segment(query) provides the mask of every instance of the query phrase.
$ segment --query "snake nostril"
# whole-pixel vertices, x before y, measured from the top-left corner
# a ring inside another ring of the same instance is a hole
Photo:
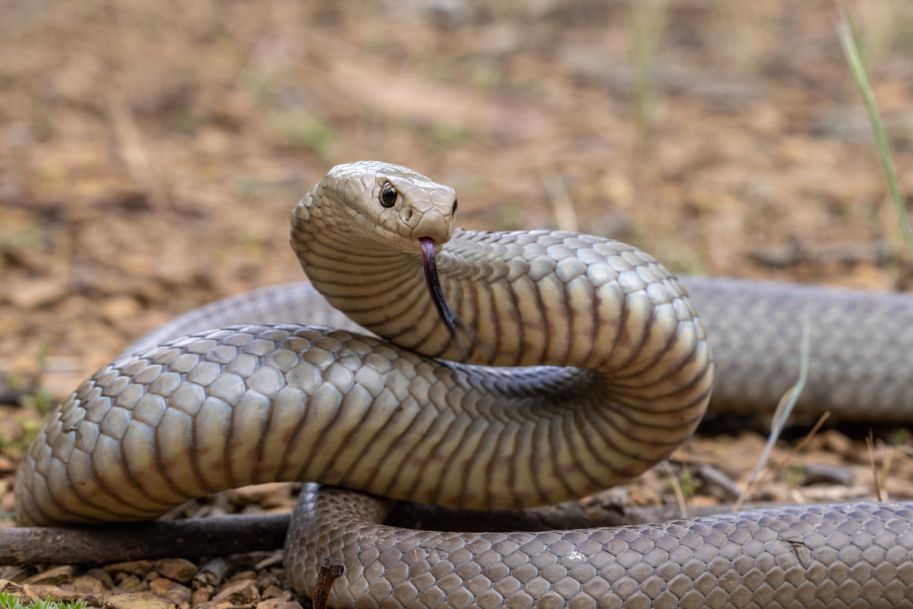
[[[403,220],[408,223],[412,219],[413,215],[413,209],[409,207],[402,209],[401,216]]]

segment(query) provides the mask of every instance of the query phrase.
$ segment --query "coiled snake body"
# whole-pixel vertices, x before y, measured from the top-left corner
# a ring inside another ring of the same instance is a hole
[[[840,415],[899,421],[913,420],[913,357],[913,301],[904,297],[705,279],[685,280],[689,292],[651,257],[628,245],[587,235],[546,231],[487,233],[454,230],[455,192],[403,167],[373,161],[334,167],[292,211],[292,244],[311,282],[262,289],[191,312],[142,340],[82,385],[54,414],[20,466],[15,487],[19,519],[31,524],[147,519],[193,497],[235,486],[277,480],[313,481],[395,499],[475,509],[517,508],[572,499],[630,480],[672,452],[697,426],[710,398],[714,364],[699,311],[709,330],[718,373],[713,396],[724,406],[770,406],[794,380],[803,319],[812,330],[812,365],[804,407],[828,407]],[[288,580],[302,593],[311,591],[321,558],[339,556],[348,568],[330,596],[334,606],[435,607],[913,607],[913,505],[868,503],[775,509],[646,526],[531,533],[454,533],[406,530],[382,525],[388,501],[355,492],[307,488],[296,510],[285,551]],[[334,327],[296,325],[289,321],[317,322]]]

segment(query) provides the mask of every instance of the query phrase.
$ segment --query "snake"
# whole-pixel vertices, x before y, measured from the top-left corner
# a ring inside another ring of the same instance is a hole
[[[795,380],[806,335],[808,376],[797,408],[809,414],[826,409],[843,418],[901,423],[913,421],[913,299],[904,295],[704,277],[677,277],[641,249],[611,239],[565,231],[476,232],[455,227],[456,191],[403,166],[372,160],[335,166],[293,207],[290,242],[309,281],[266,287],[195,309],[152,332],[79,386],[52,414],[19,465],[14,487],[19,522],[41,525],[150,520],[190,499],[238,486],[271,481],[308,481],[293,515],[285,547],[286,579],[297,592],[312,593],[322,559],[335,556],[346,568],[330,592],[334,607],[748,608],[913,607],[913,503],[864,501],[840,504],[785,506],[645,525],[545,531],[463,532],[401,528],[384,522],[396,500],[474,510],[512,510],[578,499],[634,479],[667,457],[691,436],[709,406],[743,412],[772,407]]]

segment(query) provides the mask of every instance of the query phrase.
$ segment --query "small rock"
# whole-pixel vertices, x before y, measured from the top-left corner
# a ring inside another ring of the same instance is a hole
[[[35,599],[47,599],[67,601],[71,601],[80,598],[80,594],[72,590],[66,590],[57,586],[52,585],[28,584],[23,585],[23,593],[30,598]]]
[[[103,595],[106,591],[105,585],[98,578],[87,575],[81,575],[73,579],[71,585],[73,590],[81,594]]]
[[[278,585],[280,582],[279,575],[272,570],[267,571],[266,570],[257,572],[257,587],[262,590],[271,585]]]
[[[256,571],[248,569],[248,570],[240,571],[232,575],[228,582],[233,582],[251,579],[256,579],[257,575]]]
[[[227,601],[215,602],[213,599],[212,601],[208,601],[198,605],[194,605],[194,609],[251,609],[255,606],[251,604],[237,604]]]
[[[264,588],[262,594],[262,598],[267,599],[272,599],[277,598],[286,600],[291,599],[291,593],[276,584],[270,584]]]
[[[102,569],[96,568],[86,571],[85,576],[91,577],[100,581],[105,588],[111,590],[114,586],[114,582],[110,574]]]
[[[223,558],[215,558],[208,561],[201,566],[194,578],[195,583],[214,586],[220,584],[224,579],[230,569],[230,564]]]
[[[166,578],[161,577],[155,579],[150,582],[150,592],[177,604],[182,607],[189,607],[192,599],[192,592],[188,587],[175,582]]]
[[[809,485],[819,483],[832,484],[836,484],[844,486],[852,486],[854,479],[854,473],[850,468],[839,466],[807,463],[802,466],[802,470],[804,477],[803,485]]]
[[[23,309],[30,309],[54,303],[66,295],[68,290],[66,283],[57,279],[36,279],[38,280],[19,281],[3,292],[6,300]]]
[[[13,595],[20,595],[25,593],[21,585],[6,579],[0,579],[0,592],[6,592]]]
[[[256,605],[256,609],[303,609],[302,605],[299,602],[292,600],[276,598],[266,600],[262,601]]]
[[[149,582],[149,591],[156,595],[163,596],[173,587],[176,583],[169,579],[161,577],[157,577]]]
[[[252,604],[260,601],[260,596],[254,579],[243,579],[230,584],[223,588],[212,600],[213,603],[228,602],[235,604]]]
[[[827,430],[820,434],[820,440],[824,447],[840,455],[848,458],[853,457],[858,457],[859,451],[854,450],[852,442],[848,437],[836,430]]]
[[[195,588],[192,592],[191,603],[195,607],[208,601],[212,598],[214,591],[214,587],[210,585],[203,585]]]
[[[36,574],[26,579],[23,583],[32,584],[57,585],[62,583],[66,583],[71,581],[75,572],[75,567],[72,565],[61,565]]]
[[[155,566],[156,571],[163,576],[175,581],[183,583],[189,582],[196,574],[198,570],[196,565],[192,562],[186,559],[180,558],[166,559],[158,561]]]
[[[31,572],[30,568],[23,566],[10,565],[6,566],[0,567],[0,586],[5,582],[19,581],[22,580],[27,573]]]
[[[182,609],[188,609],[191,605],[192,593],[190,588],[179,584],[179,585],[172,589],[166,597],[166,599],[175,603]]]
[[[127,296],[120,296],[107,298],[104,303],[100,305],[100,311],[106,320],[112,323],[118,323],[122,320],[134,318],[140,309],[140,305],[134,298]]]
[[[16,469],[16,462],[4,455],[0,455],[0,473],[13,473]]]
[[[105,604],[105,609],[176,609],[176,604],[172,602],[158,597],[148,592],[133,593],[116,594],[109,597]]]
[[[139,560],[135,561],[129,561],[110,564],[103,567],[106,572],[111,573],[126,573],[140,577],[142,577],[153,568],[153,563],[148,560]]]
[[[140,579],[135,575],[129,575],[119,581],[117,588],[123,592],[139,592],[148,590],[148,582]]]

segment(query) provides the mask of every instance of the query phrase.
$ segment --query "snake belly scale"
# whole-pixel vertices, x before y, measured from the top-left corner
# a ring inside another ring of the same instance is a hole
[[[784,508],[639,527],[531,533],[455,533],[405,530],[381,525],[390,498],[472,509],[522,508],[580,497],[632,479],[665,457],[692,434],[710,400],[714,366],[710,341],[724,373],[714,389],[726,401],[739,402],[733,391],[790,374],[783,355],[747,365],[743,354],[785,331],[764,326],[764,310],[851,326],[854,314],[891,311],[884,330],[895,354],[909,355],[908,322],[913,321],[913,304],[901,297],[790,290],[715,280],[686,280],[709,327],[709,339],[684,286],[651,257],[633,247],[600,237],[551,231],[488,233],[454,229],[455,192],[403,167],[375,161],[335,166],[293,210],[291,243],[311,282],[263,289],[196,310],[153,333],[83,384],[56,410],[20,465],[16,482],[17,513],[24,524],[150,519],[190,498],[239,485],[278,480],[314,481],[342,489],[305,488],[285,547],[288,581],[303,594],[313,589],[319,560],[331,554],[344,560],[346,573],[330,594],[333,606],[384,607],[890,607],[913,606],[913,506],[869,503]],[[880,388],[873,402],[893,420],[910,420],[913,402],[904,386],[910,366],[901,356],[882,366],[864,345],[873,334],[863,332],[819,349],[811,386],[816,402],[872,413],[853,391],[870,376]],[[849,375],[832,369],[854,345],[866,354]],[[740,325],[748,305],[762,308],[753,325]],[[456,330],[441,321],[449,306],[461,324]],[[840,338],[843,331],[826,326],[822,333]],[[443,302],[434,299],[438,273]]]

